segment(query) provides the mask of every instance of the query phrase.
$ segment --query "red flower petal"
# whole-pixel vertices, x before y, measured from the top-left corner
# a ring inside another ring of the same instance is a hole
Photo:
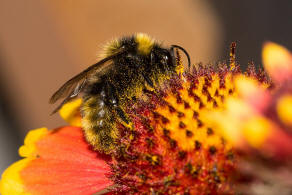
[[[30,159],[24,167],[18,172],[24,191],[33,194],[61,194],[65,195],[86,194],[90,195],[106,188],[112,185],[112,182],[106,177],[110,170],[110,169],[105,161],[105,157],[90,149],[89,145],[85,142],[81,128],[75,127],[64,127],[51,131],[45,131],[44,135],[40,136],[36,139],[27,137],[27,143],[20,149],[20,153]],[[34,142],[32,147],[32,141]]]

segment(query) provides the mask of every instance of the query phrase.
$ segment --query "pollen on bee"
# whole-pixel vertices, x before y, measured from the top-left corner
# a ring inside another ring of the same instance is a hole
[[[154,41],[151,37],[146,34],[142,33],[137,33],[135,38],[137,43],[138,43],[138,52],[139,52],[144,55],[145,55],[149,54],[153,46],[154,42]]]
[[[87,141],[92,145],[95,150],[99,150],[103,152],[108,153],[113,150],[114,146],[114,139],[118,138],[118,133],[116,129],[109,121],[107,118],[111,116],[111,112],[104,106],[104,102],[97,97],[91,97],[91,98],[84,100],[81,112],[82,112],[82,121],[81,119],[83,129],[85,134],[84,134]]]
[[[102,59],[112,55],[121,47],[121,44],[119,40],[118,39],[114,39],[108,42],[108,43],[104,45],[103,50],[100,54],[99,57]]]

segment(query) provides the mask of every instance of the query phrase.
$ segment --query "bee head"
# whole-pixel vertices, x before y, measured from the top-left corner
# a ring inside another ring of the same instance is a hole
[[[171,45],[170,50],[169,50],[172,57],[173,64],[176,66],[177,65],[175,51],[174,53],[174,49],[178,49],[182,51],[186,56],[188,61],[188,67],[190,70],[191,62],[190,57],[187,51],[182,47],[178,45]]]
[[[131,64],[138,67],[144,64],[146,69],[148,65],[150,69],[156,67],[164,71],[170,70],[171,71],[175,71],[178,65],[177,57],[178,58],[176,50],[181,50],[186,56],[188,60],[188,67],[191,64],[189,55],[185,49],[180,46],[176,45],[172,45],[168,48],[164,48],[161,44],[158,43],[152,38],[146,34],[142,33],[138,33],[133,36],[128,37],[124,37],[118,40],[114,40],[108,44],[105,48],[105,57],[112,56],[119,51],[124,51],[122,54],[126,63]]]
[[[179,65],[177,61],[178,56],[176,54],[175,49],[178,49],[182,51],[186,56],[188,60],[188,68],[189,66],[189,69],[191,64],[189,55],[185,49],[180,46],[176,45],[170,45],[172,46],[168,49],[163,48],[159,46],[154,46],[150,53],[151,63],[151,65],[155,64],[159,64],[160,65],[162,69],[173,70]]]

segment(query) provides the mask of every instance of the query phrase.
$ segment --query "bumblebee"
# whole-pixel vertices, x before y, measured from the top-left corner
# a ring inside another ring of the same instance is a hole
[[[116,140],[119,138],[119,133],[114,124],[117,119],[127,126],[131,126],[131,122],[124,110],[124,106],[127,100],[131,99],[142,93],[144,89],[154,88],[157,84],[177,71],[178,67],[177,56],[174,50],[178,49],[183,51],[187,57],[189,66],[190,66],[190,58],[185,49],[177,45],[172,45],[168,48],[165,48],[159,43],[145,34],[139,33],[132,36],[120,38],[112,41],[105,46],[103,59],[89,67],[69,80],[56,91],[50,99],[50,103],[54,103],[60,99],[64,99],[60,105],[52,113],[57,112],[64,104],[76,98],[79,94],[83,94],[83,102],[81,107],[82,127],[85,133],[85,137],[90,144],[96,149],[105,153],[110,153],[115,147]]]

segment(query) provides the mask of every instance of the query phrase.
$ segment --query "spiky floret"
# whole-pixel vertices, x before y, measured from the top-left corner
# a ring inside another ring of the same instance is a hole
[[[142,101],[133,105],[133,109],[129,109],[128,111],[135,125],[135,131],[121,127],[119,131],[123,134],[119,144],[120,146],[114,155],[115,161],[111,164],[115,174],[111,177],[118,183],[122,184],[126,189],[127,193],[147,193],[154,192],[158,194],[172,194],[176,193],[203,194],[230,191],[228,173],[233,170],[234,162],[234,154],[229,144],[225,142],[223,138],[215,134],[214,130],[205,126],[200,114],[201,109],[216,108],[221,106],[225,96],[234,94],[234,90],[230,81],[232,73],[225,67],[220,74],[216,73],[212,68],[206,68],[200,67],[198,71],[193,72],[192,74],[178,75],[167,83],[165,88],[150,95],[148,101]]]
[[[238,65],[234,63],[232,69],[223,64],[216,68],[199,65],[191,72],[176,75],[161,87],[153,92],[148,92],[147,98],[129,102],[126,110],[134,124],[134,129],[125,128],[122,124],[118,128],[122,137],[118,141],[118,149],[112,154],[114,160],[110,163],[113,173],[111,177],[118,186],[116,190],[118,194],[147,194],[151,193],[156,194],[233,194],[233,188],[231,183],[232,173],[235,169],[236,162],[236,155],[231,146],[221,135],[217,134],[215,129],[208,127],[205,122],[209,118],[204,118],[200,113],[205,110],[220,109],[224,107],[225,98],[231,96],[236,96],[237,93],[232,81],[235,75],[242,74]],[[254,78],[264,83],[268,83],[266,76],[261,71],[257,72],[251,63],[244,75]]]

